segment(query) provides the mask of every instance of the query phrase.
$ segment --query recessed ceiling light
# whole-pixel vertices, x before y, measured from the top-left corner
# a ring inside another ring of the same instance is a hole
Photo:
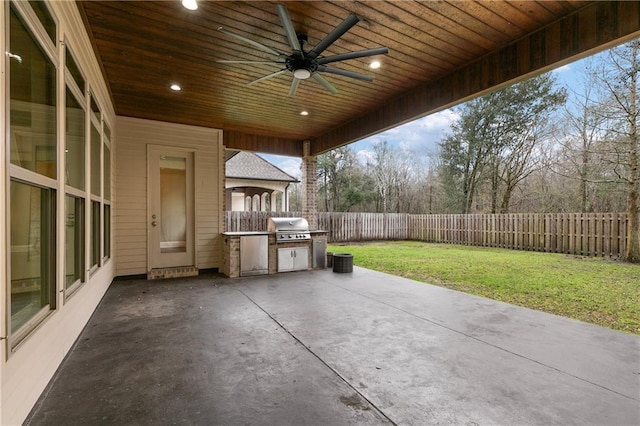
[[[175,84],[171,84],[170,88],[175,91],[179,91],[181,90],[181,86],[177,84],[173,83]]]
[[[370,63],[369,67],[372,69],[377,69],[381,67],[381,65],[380,61],[374,61]]]
[[[196,0],[182,0],[182,4],[186,9],[191,10],[196,10],[198,7]]]
[[[308,111],[304,110],[300,112],[300,115],[304,116],[308,116],[309,115]]]

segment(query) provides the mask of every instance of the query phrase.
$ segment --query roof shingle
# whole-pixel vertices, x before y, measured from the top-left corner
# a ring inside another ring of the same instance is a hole
[[[249,179],[291,182],[298,182],[297,179],[286,173],[276,166],[259,156],[253,153],[244,151],[239,151],[226,159],[226,172],[225,174],[227,178]]]

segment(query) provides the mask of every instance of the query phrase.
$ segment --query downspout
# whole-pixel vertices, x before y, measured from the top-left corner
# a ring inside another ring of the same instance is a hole
[[[283,198],[282,211],[284,212],[288,212],[289,210],[288,190],[288,189],[291,184],[289,181],[285,187],[283,194]]]

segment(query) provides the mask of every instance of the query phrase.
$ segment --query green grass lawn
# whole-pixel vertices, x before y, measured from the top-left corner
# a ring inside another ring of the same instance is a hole
[[[598,258],[586,258],[560,254],[519,251],[491,248],[402,241],[343,245],[329,245],[328,251],[336,253],[353,253],[355,265],[513,304],[564,316],[626,332],[640,334],[640,265],[629,264]]]

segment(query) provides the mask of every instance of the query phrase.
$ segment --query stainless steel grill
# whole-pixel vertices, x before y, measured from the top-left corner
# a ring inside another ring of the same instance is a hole
[[[281,218],[270,218],[268,222],[268,232],[275,232],[276,236],[276,242],[279,243],[301,241],[306,241],[311,239],[311,237],[307,220],[303,218],[288,218],[285,217]]]

